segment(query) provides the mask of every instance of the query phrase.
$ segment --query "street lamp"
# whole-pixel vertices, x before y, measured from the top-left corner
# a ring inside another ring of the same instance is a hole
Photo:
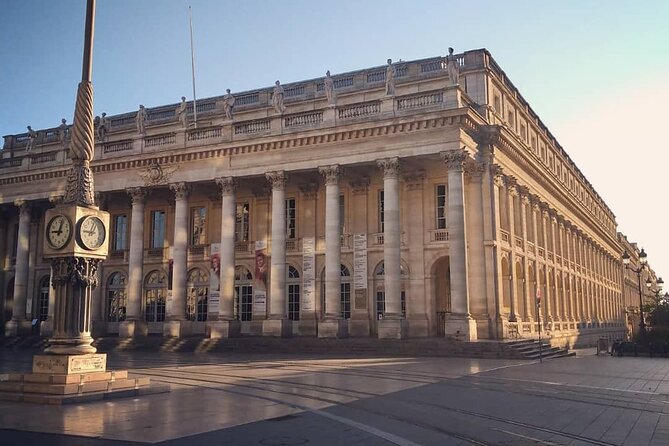
[[[629,266],[630,262],[630,255],[626,252],[623,253],[622,259],[626,269],[630,270],[637,274],[638,278],[639,298],[639,302],[640,320],[639,325],[640,331],[642,335],[646,333],[646,329],[643,312],[643,308],[641,280],[641,273],[647,265],[647,255],[642,247],[639,256],[639,264],[638,268],[633,268]],[[646,283],[647,287],[651,287],[652,283],[649,278]]]

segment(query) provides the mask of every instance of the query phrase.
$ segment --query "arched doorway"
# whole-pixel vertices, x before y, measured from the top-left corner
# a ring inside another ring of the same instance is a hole
[[[382,260],[374,270],[374,276],[373,285],[375,292],[375,321],[374,325],[375,329],[375,333],[379,333],[376,329],[379,320],[383,319],[386,311],[385,292],[385,272],[384,263]],[[400,262],[400,292],[401,314],[402,318],[406,317],[406,282],[408,278],[408,269],[404,263],[405,262]]]
[[[340,305],[342,318],[346,319],[350,319],[351,315],[351,291],[352,277],[349,268],[342,263],[340,266]],[[325,268],[322,269],[321,276],[321,285],[320,289],[321,293],[321,318],[323,318],[325,314]]]
[[[235,317],[241,321],[251,321],[253,313],[253,276],[249,270],[243,266],[237,266],[235,270],[235,290],[234,305]]]
[[[162,333],[162,324],[165,320],[167,285],[167,276],[163,270],[155,270],[146,275],[144,286],[145,318],[147,323],[149,333]]]
[[[192,321],[203,322],[207,320],[208,297],[209,289],[209,274],[204,269],[198,268],[194,268],[188,273],[187,280],[186,309],[186,319]]]
[[[120,272],[114,272],[109,277],[107,281],[106,292],[106,307],[107,321],[112,323],[121,322],[126,320],[127,297],[126,286],[126,276]]]
[[[288,306],[287,311],[288,319],[292,321],[299,321],[300,317],[301,284],[299,271],[293,265],[288,265],[286,281],[287,293],[287,304]]]
[[[50,281],[50,276],[43,276],[39,283],[38,300],[38,304],[37,308],[36,317],[40,322],[47,320],[48,316],[49,301]]]
[[[432,285],[434,292],[434,297],[436,316],[436,329],[435,331],[437,336],[445,336],[445,326],[446,314],[451,312],[450,274],[450,258],[447,256],[439,259],[433,265],[431,274],[432,278]]]

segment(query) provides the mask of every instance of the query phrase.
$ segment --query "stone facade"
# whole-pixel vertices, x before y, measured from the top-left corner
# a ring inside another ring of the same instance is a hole
[[[93,315],[95,333],[131,336],[159,333],[170,337],[201,333],[211,336],[264,335],[416,337],[449,336],[465,340],[537,336],[539,326],[558,343],[588,343],[600,336],[620,337],[625,331],[625,309],[629,306],[621,257],[624,246],[613,214],[485,49],[451,56],[459,65],[458,82],[452,80],[444,57],[393,64],[393,94],[387,93],[385,66],[331,76],[337,100],[326,98],[325,78],[283,85],[284,109],[277,111],[272,102],[273,87],[234,94],[234,114],[224,112],[224,96],[197,101],[197,125],[189,102],[186,127],[175,115],[176,103],[144,111],[142,132],[138,131],[135,112],[109,117],[106,137],[97,143],[93,169],[99,204],[112,215],[110,255],[101,268]],[[30,319],[40,319],[43,334],[49,332],[52,309],[49,265],[41,259],[44,213],[64,192],[68,145],[56,128],[38,131],[32,150],[27,154],[28,134],[6,136],[0,164],[0,282],[7,335],[30,331]],[[534,302],[541,296],[540,317]]]

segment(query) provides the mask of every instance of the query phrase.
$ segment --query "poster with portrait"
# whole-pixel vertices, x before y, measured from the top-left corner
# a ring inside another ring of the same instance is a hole
[[[219,313],[220,297],[220,270],[221,266],[220,257],[220,243],[215,243],[210,245],[210,282],[207,305],[208,307],[208,314],[212,315]]]
[[[268,268],[267,248],[267,244],[266,240],[255,241],[255,270],[256,288],[260,288],[266,291],[267,290]]]
[[[171,315],[171,311],[173,299],[173,291],[172,287],[173,281],[173,247],[170,246],[168,249],[168,259],[169,257],[168,264],[167,293],[166,297],[165,308],[166,316]]]

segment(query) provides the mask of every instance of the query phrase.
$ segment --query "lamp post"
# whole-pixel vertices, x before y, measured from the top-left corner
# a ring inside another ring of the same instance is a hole
[[[639,264],[638,268],[633,268],[629,266],[630,262],[630,255],[626,252],[623,253],[622,259],[626,269],[630,270],[637,274],[638,278],[639,298],[639,304],[640,320],[639,324],[640,332],[643,336],[646,332],[646,328],[644,319],[643,308],[643,303],[641,281],[641,272],[646,268],[647,264],[647,255],[642,247],[639,256]],[[647,284],[648,287],[653,284],[648,279]]]

